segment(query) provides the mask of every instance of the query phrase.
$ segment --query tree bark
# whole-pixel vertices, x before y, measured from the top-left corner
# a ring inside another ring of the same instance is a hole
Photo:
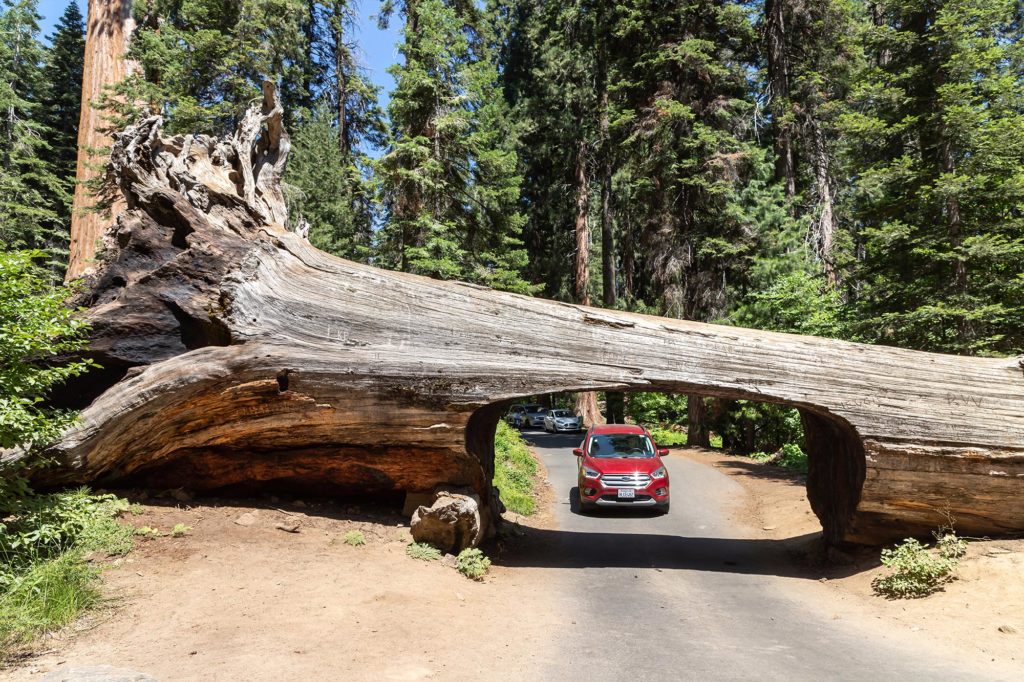
[[[785,120],[787,112],[787,103],[790,95],[788,50],[785,20],[785,0],[766,0],[764,32],[770,93],[770,107],[773,117],[773,145],[775,153],[775,174],[776,180],[783,182],[786,197],[791,200],[796,194],[796,179],[792,124]]]
[[[574,227],[575,249],[574,265],[576,302],[585,305],[590,305],[590,273],[589,269],[590,251],[589,192],[589,181],[587,172],[588,152],[587,142],[582,139],[578,142],[574,169],[575,199],[576,210]],[[582,419],[585,426],[589,426],[602,423],[603,419],[598,405],[596,392],[584,391],[576,394],[575,411]]]
[[[80,295],[94,334],[90,352],[105,369],[66,389],[65,400],[83,407],[79,423],[48,451],[59,465],[34,472],[36,485],[133,485],[201,490],[280,487],[307,492],[429,492],[440,486],[473,488],[481,498],[481,524],[493,523],[499,507],[492,497],[494,427],[509,403],[527,396],[568,391],[655,391],[774,402],[800,409],[809,448],[808,498],[829,542],[885,540],[927,534],[952,512],[960,531],[980,535],[1024,531],[1024,359],[965,358],[640,315],[531,298],[375,268],[331,257],[265,217],[274,212],[260,196],[249,197],[237,181],[247,163],[258,187],[265,166],[257,168],[253,151],[237,154],[237,139],[160,135],[160,118],[149,118],[116,137],[111,164],[128,207],[106,237],[102,259]],[[268,140],[280,108],[268,101],[251,108],[247,120],[264,120],[260,138]]]
[[[687,444],[690,446],[710,448],[710,434],[707,426],[708,416],[706,404],[703,396],[690,394],[688,398],[688,416]]]
[[[82,276],[91,266],[97,246],[105,231],[111,227],[117,214],[124,210],[124,204],[118,197],[105,213],[93,209],[95,200],[87,183],[99,176],[96,166],[101,164],[100,151],[109,147],[111,139],[104,131],[104,112],[92,105],[104,94],[105,87],[118,83],[129,74],[131,66],[125,58],[134,27],[131,11],[131,0],[89,0],[88,6],[84,68],[78,139],[78,153],[70,232],[69,263],[64,280],[70,281]]]

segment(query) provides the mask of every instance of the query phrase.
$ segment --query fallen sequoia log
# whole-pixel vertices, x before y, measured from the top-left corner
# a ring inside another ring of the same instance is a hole
[[[667,391],[775,402],[800,408],[809,450],[808,498],[829,541],[872,541],[931,531],[951,513],[961,531],[990,534],[1024,530],[1024,374],[1019,360],[964,358],[593,309],[378,269],[328,256],[282,226],[286,214],[279,183],[289,144],[272,87],[232,139],[162,135],[160,118],[146,119],[116,137],[111,168],[127,201],[81,297],[95,330],[91,353],[105,367],[68,389],[65,402],[83,408],[81,422],[52,449],[62,465],[36,474],[42,484],[125,484],[210,490],[232,486],[283,486],[312,491],[430,491],[439,486],[468,486],[480,493],[481,524],[493,522],[497,505],[492,492],[494,426],[507,403],[517,398],[562,390]],[[677,495],[686,495],[686,481],[676,482]]]

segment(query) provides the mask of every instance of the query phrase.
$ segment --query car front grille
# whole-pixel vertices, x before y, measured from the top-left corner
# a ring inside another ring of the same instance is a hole
[[[627,474],[603,474],[600,479],[606,487],[621,488],[645,488],[651,483],[652,479],[648,474],[636,472]]]

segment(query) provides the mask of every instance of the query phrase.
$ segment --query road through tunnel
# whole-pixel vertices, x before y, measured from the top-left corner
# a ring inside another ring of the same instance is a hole
[[[844,541],[853,523],[865,478],[866,469],[863,443],[853,427],[840,418],[825,413],[819,409],[793,405],[799,411],[804,437],[801,445],[807,453],[807,498],[822,527],[823,537],[829,544],[838,544]],[[486,481],[492,480],[495,472],[495,433],[498,421],[504,417],[511,404],[531,402],[528,397],[505,400],[483,406],[474,411],[466,425],[466,451],[481,463]],[[724,393],[714,387],[701,387],[704,394],[717,393],[720,397],[743,399],[750,396],[734,393]],[[673,387],[661,387],[667,390]]]

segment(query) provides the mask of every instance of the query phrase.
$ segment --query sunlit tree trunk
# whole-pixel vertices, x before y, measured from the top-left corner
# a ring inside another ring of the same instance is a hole
[[[125,205],[119,198],[113,202],[108,213],[90,210],[96,201],[86,183],[98,176],[97,165],[104,161],[104,151],[110,146],[110,138],[104,131],[104,112],[92,105],[102,96],[106,87],[120,81],[129,73],[130,65],[125,57],[134,26],[131,14],[131,0],[89,0],[78,145],[76,181],[72,208],[69,263],[65,278],[69,281],[77,278],[84,273],[95,255],[99,239]]]

